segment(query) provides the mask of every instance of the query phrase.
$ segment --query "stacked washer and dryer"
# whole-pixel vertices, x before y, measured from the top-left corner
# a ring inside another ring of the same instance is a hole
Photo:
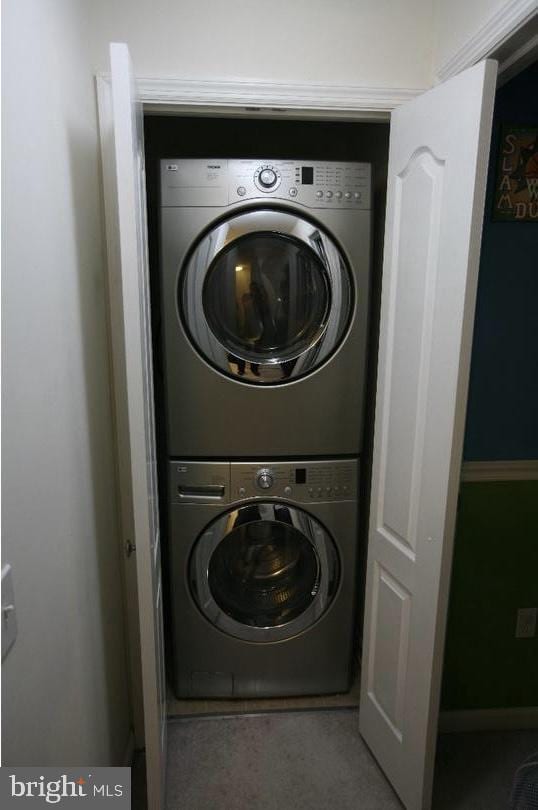
[[[357,575],[358,487],[364,401],[371,232],[371,169],[370,164],[289,160],[167,160],[161,161],[161,296],[164,348],[166,435],[168,459],[168,546],[173,628],[174,687],[177,697],[270,697],[345,692],[350,686]]]

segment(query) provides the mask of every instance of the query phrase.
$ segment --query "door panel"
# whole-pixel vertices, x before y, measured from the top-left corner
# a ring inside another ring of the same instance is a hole
[[[453,534],[461,458],[479,251],[497,64],[486,61],[397,109],[392,116],[378,379],[369,537],[361,694],[360,730],[407,808],[414,810],[430,807]]]
[[[136,98],[128,49],[123,43],[110,46],[112,112],[109,149],[104,148],[104,159],[110,159],[115,185],[107,191],[107,232],[111,269],[110,290],[114,369],[117,388],[116,397],[123,540],[135,546],[136,578],[138,605],[128,604],[128,611],[137,610],[141,657],[144,735],[147,781],[148,810],[160,810],[164,805],[166,750],[166,705],[162,619],[162,594],[154,412],[151,331],[149,288],[142,109]]]

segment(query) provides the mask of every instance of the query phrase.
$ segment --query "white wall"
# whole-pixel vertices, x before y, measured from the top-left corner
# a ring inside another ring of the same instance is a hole
[[[128,735],[128,710],[124,645],[119,579],[119,548],[113,460],[105,310],[104,273],[95,100],[88,43],[88,14],[92,5],[82,0],[5,0],[3,7],[3,474],[3,560],[13,565],[19,637],[3,665],[3,765],[103,765],[121,762]]]
[[[432,0],[226,0],[94,0],[91,4],[96,23],[94,64],[97,70],[108,70],[107,44],[111,41],[128,42],[137,75],[147,77],[180,77],[186,79],[234,79],[302,83],[343,84],[389,88],[419,88],[431,85],[432,34]]]
[[[494,14],[504,7],[510,4],[510,0],[455,0],[434,0],[434,59],[433,66],[435,74],[467,41],[470,37],[476,34]]]

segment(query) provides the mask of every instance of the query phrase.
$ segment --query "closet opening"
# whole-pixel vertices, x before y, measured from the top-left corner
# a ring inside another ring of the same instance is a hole
[[[145,114],[144,125],[158,471],[163,569],[164,619],[169,717],[270,711],[282,709],[358,707],[362,617],[364,590],[389,133],[388,123]],[[331,400],[343,392],[353,372],[364,379],[356,398],[355,425],[347,425],[348,434],[322,436],[284,437],[283,412],[293,421],[295,408],[306,423],[310,409],[331,408]],[[187,404],[193,382],[187,368],[201,361],[218,384],[234,376],[234,401],[211,399],[204,412]],[[321,367],[315,403],[310,390],[270,412],[280,386],[298,390],[309,371],[306,355],[295,381],[292,359],[298,352],[294,339],[314,342],[314,365]],[[340,348],[338,340],[322,359],[316,328],[349,336],[351,320],[364,321],[351,336],[359,350],[339,372],[349,377],[321,376]],[[190,337],[203,327],[203,354],[186,359],[174,353],[175,370],[170,371],[170,327],[165,318],[178,318],[174,326]],[[250,395],[245,408],[260,408],[260,426],[246,438],[228,439],[244,395]],[[206,314],[208,306],[214,320],[226,311],[223,330],[235,340],[219,367],[216,352],[224,340]],[[315,634],[296,654],[310,657],[314,672],[292,675],[293,644]],[[187,606],[202,629],[201,641],[184,633],[178,613]],[[332,611],[342,636],[340,649],[318,630]],[[179,297],[169,304],[179,283],[187,296],[200,295],[200,304],[186,316]],[[368,227],[360,224],[365,211],[344,196],[368,192]],[[184,424],[176,430],[169,388],[182,404]],[[184,665],[174,678],[177,661],[190,652],[196,660],[190,682]],[[233,514],[238,525],[215,550],[216,536]],[[254,664],[243,658],[242,643],[248,653],[254,644],[265,648]],[[175,250],[178,258],[171,285],[163,270]],[[211,425],[223,417],[229,423],[222,443]],[[233,348],[242,338],[246,356],[230,363]],[[291,341],[292,349],[274,362],[275,346]],[[339,250],[350,264],[358,254],[359,268],[345,268],[337,263]],[[249,232],[248,215],[263,232],[257,243]],[[170,233],[181,227],[184,203],[187,234],[179,239]],[[324,281],[323,261],[312,259],[317,248],[327,261],[329,281]],[[230,640],[229,661],[237,660],[238,671],[223,666]],[[276,181],[281,186],[274,196],[261,183]],[[288,228],[284,250],[274,238]],[[279,384],[264,388],[262,373]],[[244,164],[244,180],[236,181],[237,166]],[[227,197],[223,187],[233,183],[234,197]],[[188,550],[180,553],[170,545],[184,543]],[[326,313],[331,306],[337,314],[332,324]],[[197,445],[188,434],[205,434]],[[264,511],[274,503],[271,524]],[[201,288],[204,261],[210,268]],[[246,203],[236,192],[248,190]],[[209,648],[215,643],[215,666]],[[212,293],[211,306],[202,299]],[[264,367],[264,350],[271,361]]]

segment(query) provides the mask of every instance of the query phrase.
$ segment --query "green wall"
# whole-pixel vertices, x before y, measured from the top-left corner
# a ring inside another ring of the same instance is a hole
[[[515,639],[516,614],[518,607],[538,607],[538,481],[512,481],[508,482],[463,483],[461,487],[453,566],[445,658],[442,709],[450,710],[521,707],[538,705],[538,636],[528,639]]]

